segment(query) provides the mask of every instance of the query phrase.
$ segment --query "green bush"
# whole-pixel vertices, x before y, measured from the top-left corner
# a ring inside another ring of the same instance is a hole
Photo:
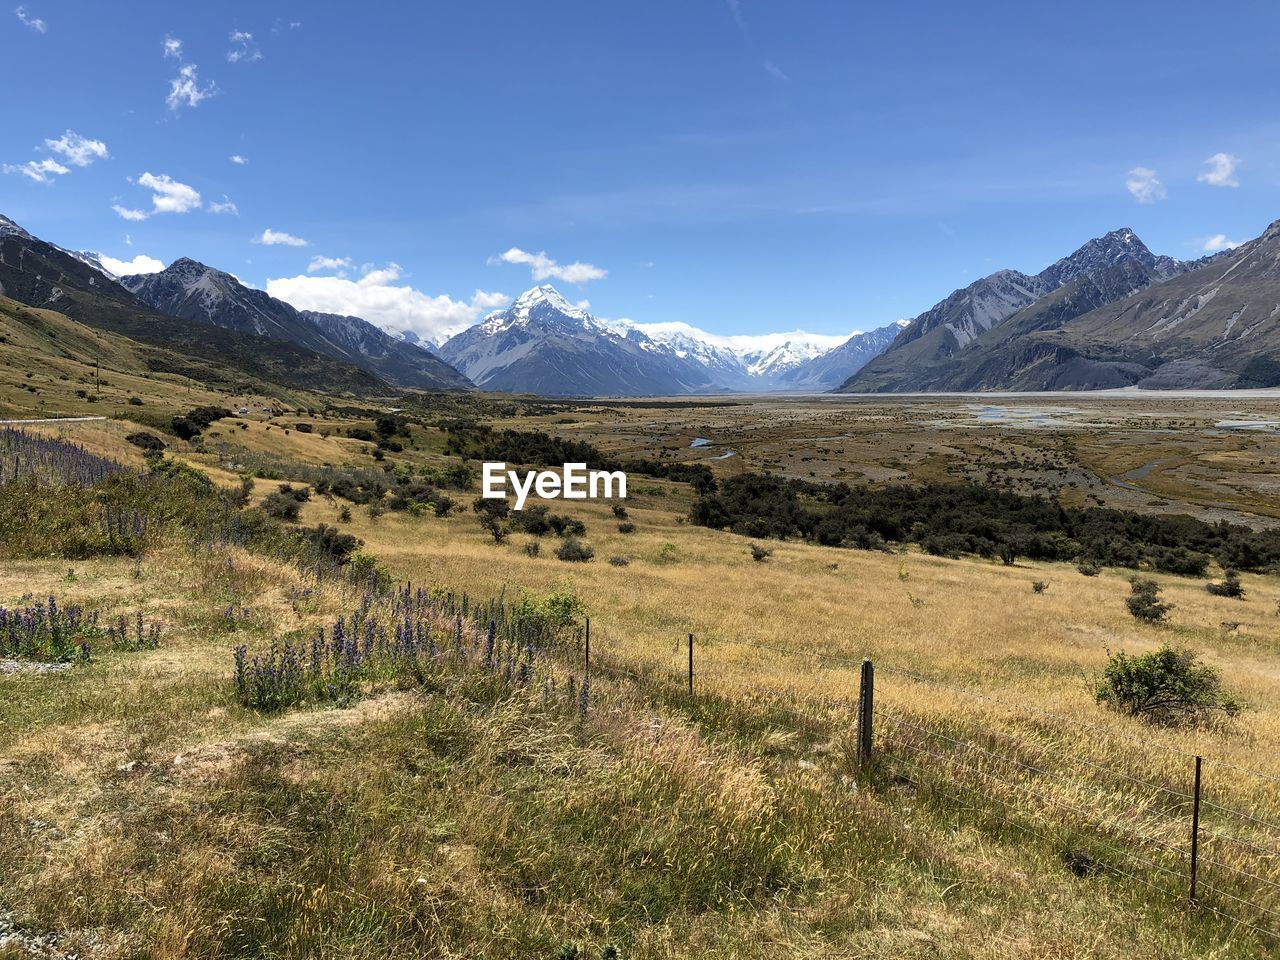
[[[1164,646],[1151,653],[1135,656],[1119,651],[1111,655],[1095,692],[1096,702],[1127,714],[1163,724],[1200,720],[1217,711],[1233,715],[1240,709],[1238,702],[1223,691],[1219,672],[1200,662],[1193,652]]]
[[[594,551],[591,546],[579,540],[574,536],[568,535],[563,541],[556,552],[557,559],[568,562],[589,562],[594,556]]]
[[[1159,600],[1160,586],[1152,580],[1135,577],[1131,579],[1131,595],[1125,600],[1129,611],[1136,619],[1148,623],[1157,623],[1165,620],[1173,605]]]
[[[1245,591],[1240,581],[1238,572],[1227,569],[1224,573],[1224,580],[1220,583],[1212,583],[1206,584],[1206,591],[1213,595],[1241,599],[1245,596]]]

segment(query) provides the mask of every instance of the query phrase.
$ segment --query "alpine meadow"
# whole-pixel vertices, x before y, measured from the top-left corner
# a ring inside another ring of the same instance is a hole
[[[1280,958],[1280,143],[1272,124],[1277,10],[1241,7],[1212,32],[1181,10],[917,8],[720,0],[621,7],[580,2],[381,5],[230,3],[208,8],[37,0],[0,18],[7,63],[22,92],[3,108],[0,221],[0,960],[378,960],[382,958],[1132,960]]]

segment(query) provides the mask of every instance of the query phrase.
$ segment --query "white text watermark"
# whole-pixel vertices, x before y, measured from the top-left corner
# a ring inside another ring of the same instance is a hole
[[[515,493],[514,510],[521,510],[531,492],[544,499],[599,499],[626,498],[627,477],[624,471],[588,470],[586,463],[565,463],[560,471],[551,470],[529,471],[522,475],[516,470],[507,470],[505,462],[484,462],[482,469],[482,497],[490,499],[506,499],[509,490]]]

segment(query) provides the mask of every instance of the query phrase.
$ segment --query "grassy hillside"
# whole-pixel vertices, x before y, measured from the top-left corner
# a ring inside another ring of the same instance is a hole
[[[0,604],[20,607],[43,597],[164,625],[158,649],[116,650],[99,637],[91,660],[57,672],[0,674],[0,795],[11,814],[0,821],[0,924],[15,924],[27,942],[55,933],[64,948],[98,956],[325,956],[734,957],[1066,957],[1140,958],[1268,956],[1272,943],[1205,910],[1186,912],[1178,883],[1107,852],[1120,839],[1067,812],[1074,806],[1144,831],[1143,855],[1165,865],[1158,843],[1185,844],[1181,808],[1121,780],[1086,776],[1071,756],[1174,790],[1186,786],[1189,754],[1204,754],[1214,803],[1280,820],[1280,790],[1227,764],[1279,776],[1275,578],[1246,575],[1244,601],[1207,595],[1200,580],[1157,576],[1176,608],[1168,625],[1141,625],[1126,613],[1124,573],[1084,577],[1068,564],[1001,564],[774,542],[767,560],[752,560],[751,541],[684,522],[693,497],[687,485],[635,477],[624,522],[604,503],[550,505],[584,522],[593,562],[556,560],[557,537],[515,533],[497,544],[471,511],[376,510],[340,497],[311,496],[294,524],[252,521],[282,481],[314,483],[324,462],[377,476],[387,462],[416,476],[454,465],[434,427],[412,426],[380,463],[371,442],[345,436],[370,422],[332,418],[307,433],[266,421],[218,421],[194,449],[175,441],[169,452],[233,494],[241,481],[229,464],[260,473],[239,524],[254,540],[228,540],[175,501],[139,556],[31,557],[32,538],[5,538]],[[477,600],[500,596],[565,618],[529,685],[473,666],[370,675],[336,702],[323,695],[284,710],[254,710],[235,696],[232,649],[244,643],[252,654],[385,604],[360,578],[317,575],[284,547],[289,531],[325,523],[356,536],[391,576]],[[1143,652],[1166,642],[1195,647],[1249,706],[1235,721],[1203,727],[1154,728],[1097,706],[1090,689],[1109,648]],[[946,742],[910,738],[905,722],[1054,768],[1016,792],[920,759]],[[880,668],[878,766],[860,770],[854,758],[852,701],[857,695],[857,661],[869,654]],[[43,427],[140,463],[117,422]],[[591,616],[594,671],[582,715],[581,616]],[[696,634],[696,695],[684,692],[687,633]],[[1239,867],[1247,862],[1210,845],[1205,857]],[[1171,889],[1159,894],[1119,870]]]

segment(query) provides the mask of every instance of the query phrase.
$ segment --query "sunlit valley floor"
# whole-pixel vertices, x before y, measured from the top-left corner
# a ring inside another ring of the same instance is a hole
[[[100,643],[89,662],[50,672],[18,670],[0,680],[0,931],[18,930],[7,951],[92,956],[374,956],[879,957],[1257,957],[1275,949],[1274,941],[1209,909],[1187,910],[1183,885],[1184,805],[1122,779],[1186,792],[1194,755],[1205,756],[1209,799],[1267,822],[1280,821],[1279,583],[1273,575],[1243,574],[1244,600],[1208,595],[1204,579],[1148,572],[1175,606],[1166,624],[1139,624],[1125,607],[1131,569],[1082,574],[1075,563],[931,556],[915,547],[863,550],[746,537],[689,522],[695,494],[686,482],[633,476],[623,522],[608,503],[547,504],[585,524],[591,562],[558,560],[560,538],[513,531],[499,544],[468,507],[477,490],[452,490],[453,512],[382,510],[314,492],[285,529],[328,525],[357,538],[390,578],[480,601],[571,601],[573,620],[535,683],[503,682],[494,670],[446,669],[423,680],[390,675],[343,699],[259,710],[236,695],[233,648],[310,635],[366,603],[368,584],[316,573],[279,550],[158,527],[142,556],[39,556],[11,525],[0,581],[0,606],[21,607],[46,599],[164,625],[158,649],[114,650]],[[143,453],[124,438],[206,401],[254,413],[213,421],[194,445],[163,432],[168,458],[202,471],[228,492],[256,473],[243,514],[254,514],[281,484],[310,485],[324,464],[415,473],[457,465],[441,423],[459,416],[591,442],[612,455],[707,462],[719,478],[762,469],[813,480],[975,480],[1086,502],[1267,524],[1280,510],[1271,467],[1280,447],[1270,430],[1219,424],[1280,416],[1279,400],[792,400],[615,404],[476,401],[474,410],[407,408],[411,426],[380,459],[351,430],[373,430],[375,410],[268,416],[263,398],[170,398],[157,388],[132,420],[29,427],[140,469]],[[1166,643],[1196,650],[1246,706],[1236,718],[1208,725],[1156,727],[1099,707],[1093,692],[1109,651],[1148,652]],[[877,664],[877,765],[858,766],[854,709],[862,657]],[[930,765],[945,740],[914,737],[907,723],[1042,767],[1006,790],[1010,770],[957,754]],[[1156,871],[1106,852],[1123,830],[1140,832]],[[1209,847],[1204,856],[1277,882],[1275,863]],[[591,619],[591,693],[568,698],[563,684],[582,684],[582,616]],[[1262,826],[1232,837],[1256,846],[1277,842]],[[1073,809],[1115,825],[1116,834],[1092,832]],[[688,634],[695,635],[695,693],[687,691]],[[1123,775],[1100,778],[1081,762]]]

